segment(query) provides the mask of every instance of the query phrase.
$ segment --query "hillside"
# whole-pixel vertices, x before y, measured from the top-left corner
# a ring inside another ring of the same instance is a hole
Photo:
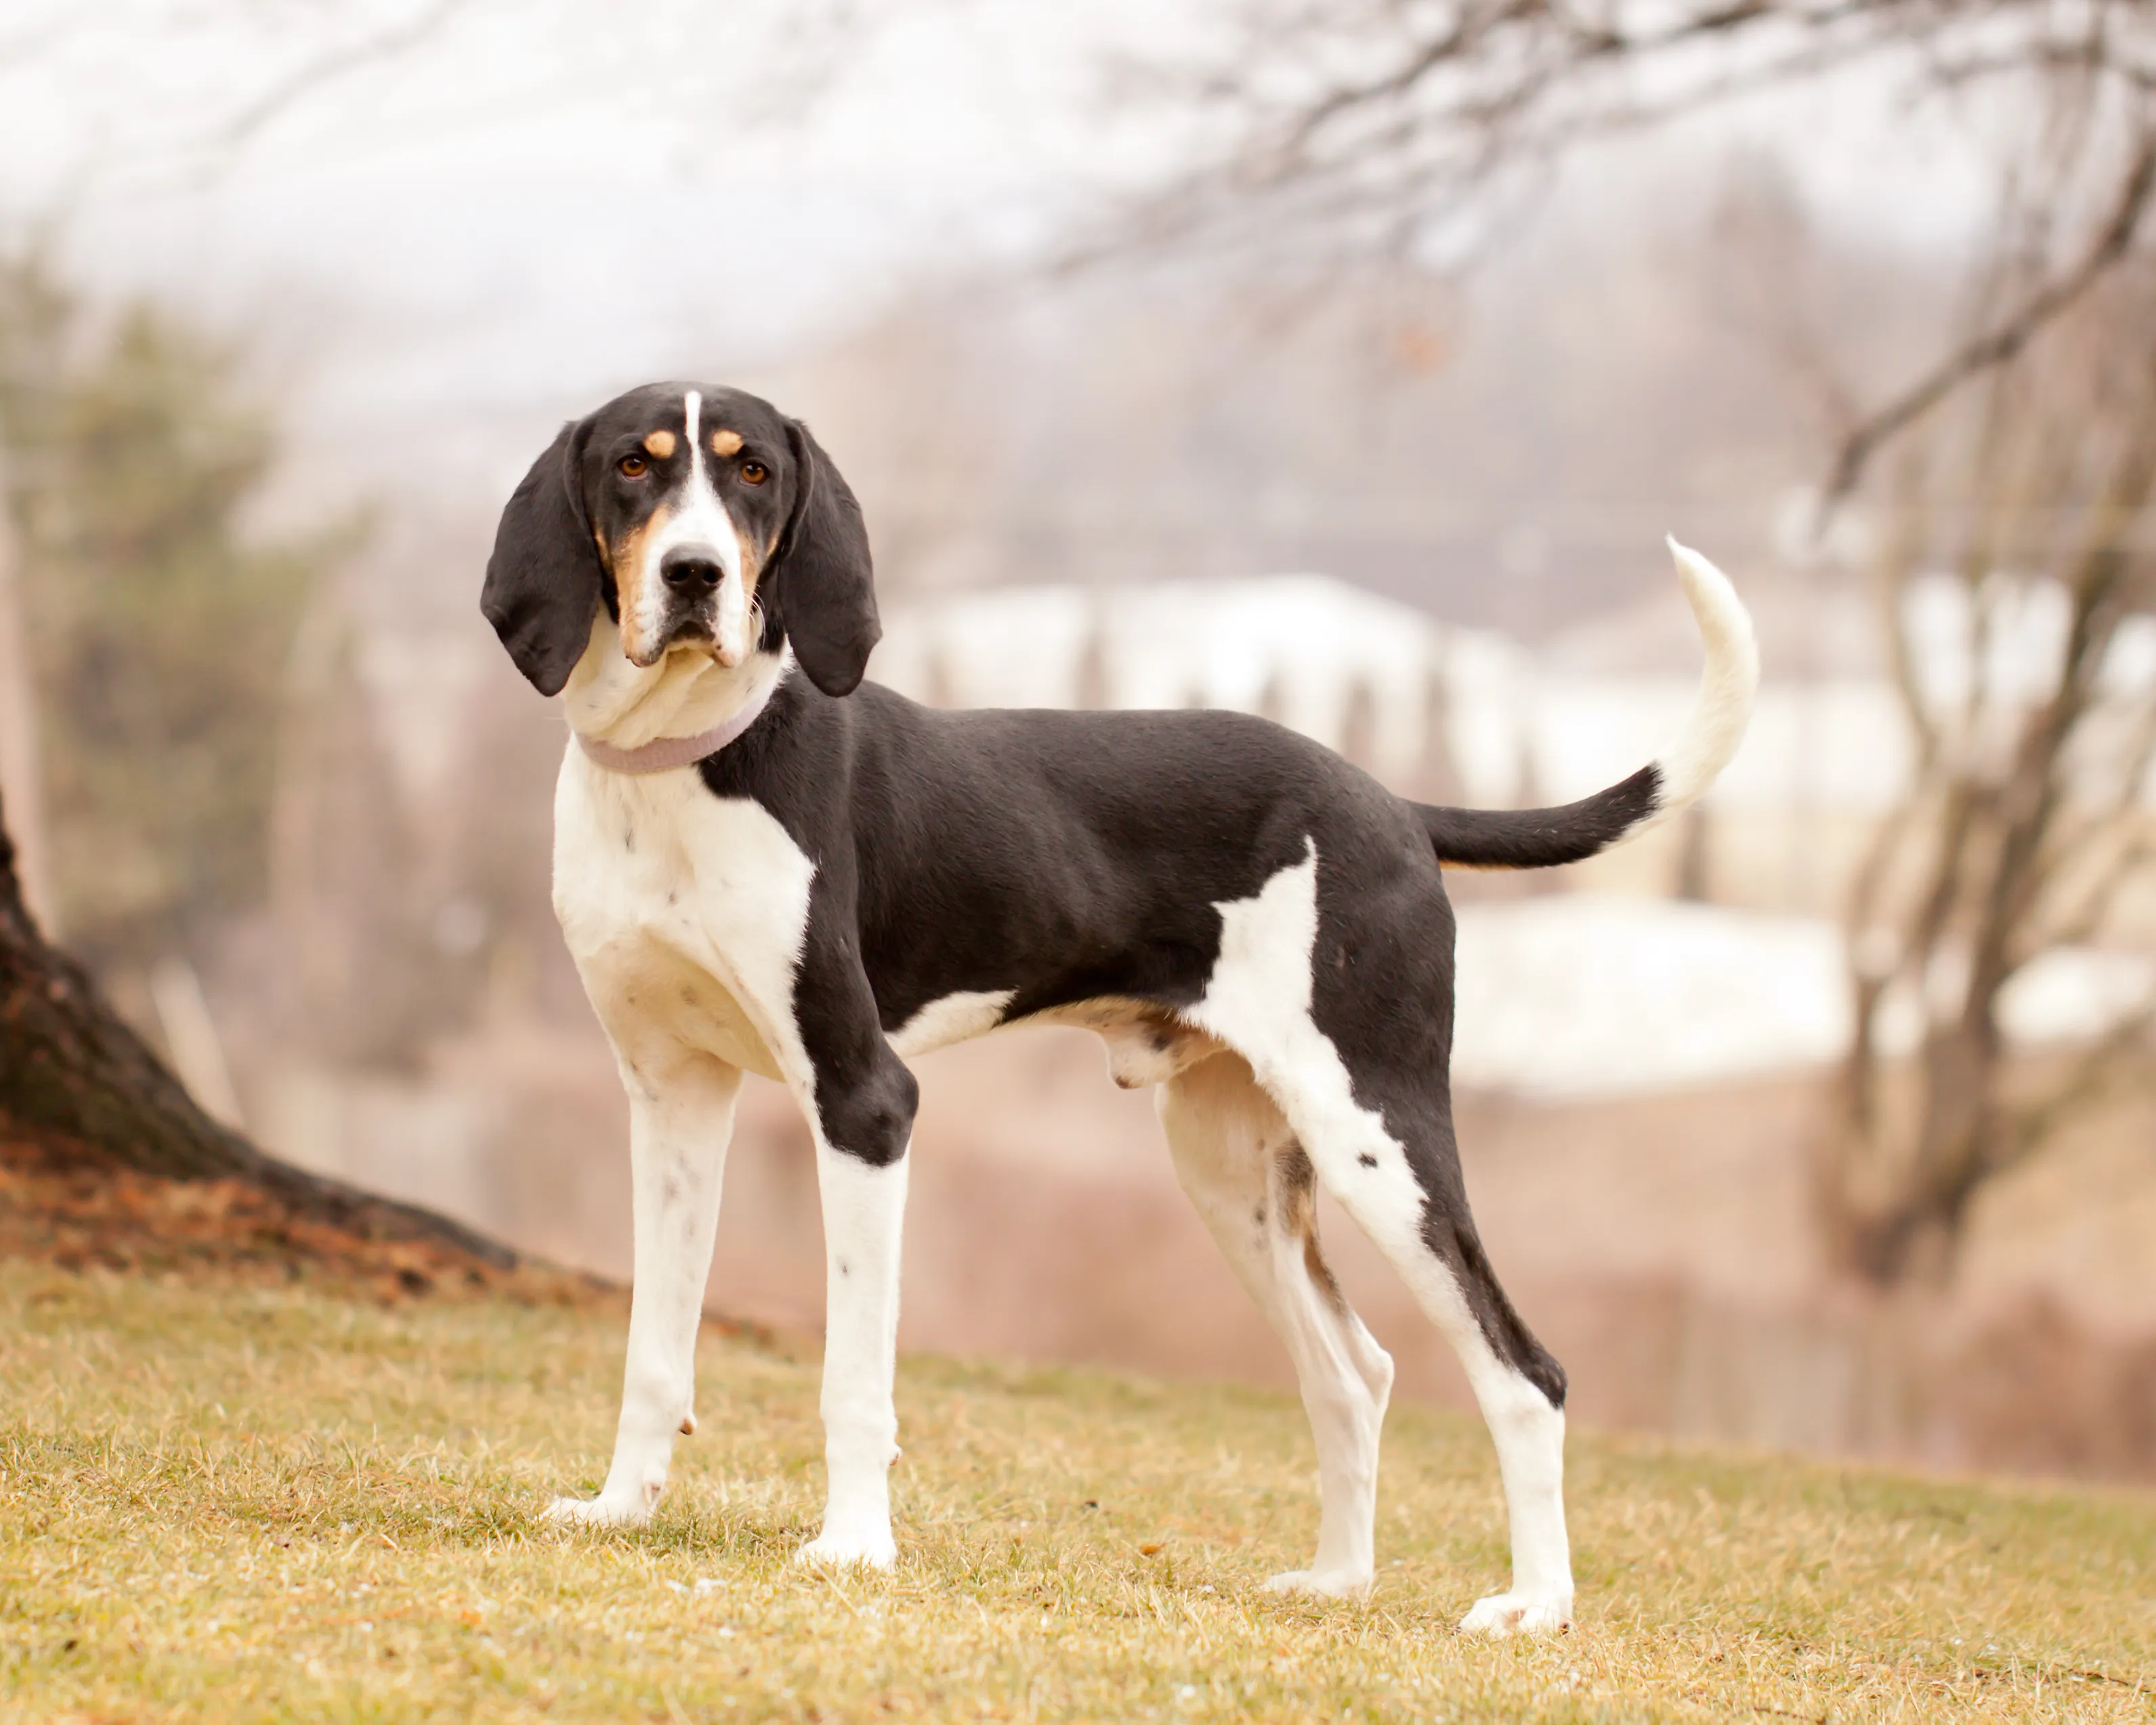
[[[1571,1636],[1531,1645],[1461,1641],[1450,1626],[1503,1575],[1502,1519],[1487,1441],[1467,1419],[1404,1407],[1388,1426],[1378,1589],[1364,1605],[1276,1601],[1256,1583],[1305,1556],[1316,1525],[1312,1456],[1299,1407],[1279,1395],[915,1358],[901,1362],[901,1568],[890,1579],[803,1574],[785,1563],[814,1512],[821,1474],[814,1359],[782,1340],[710,1331],[701,1355],[701,1419],[655,1527],[639,1536],[557,1536],[536,1519],[550,1491],[595,1486],[612,1433],[624,1315],[619,1300],[558,1286],[416,1300],[325,1285],[72,1272],[20,1260],[0,1264],[0,1719],[765,1718],[2147,1719],[2156,1708],[2156,1500],[2142,1494],[1951,1481],[1576,1435],[1570,1475],[1581,1619]]]

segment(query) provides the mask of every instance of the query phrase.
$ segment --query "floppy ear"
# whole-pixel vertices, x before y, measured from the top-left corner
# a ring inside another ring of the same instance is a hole
[[[484,584],[480,606],[519,669],[546,696],[557,694],[588,645],[595,613],[601,601],[604,573],[582,500],[579,471],[588,421],[567,425],[519,484],[502,512]]]
[[[776,612],[798,663],[819,689],[834,697],[849,694],[862,680],[870,651],[880,636],[869,543],[859,504],[843,477],[802,424],[788,420],[788,431],[798,471],[798,495],[781,545],[764,573]]]

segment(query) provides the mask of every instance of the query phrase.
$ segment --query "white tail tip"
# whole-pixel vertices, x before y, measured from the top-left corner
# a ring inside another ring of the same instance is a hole
[[[1710,560],[1670,536],[1666,542],[1702,637],[1705,661],[1698,698],[1681,731],[1656,760],[1661,783],[1654,822],[1696,801],[1727,765],[1742,741],[1753,709],[1759,677],[1758,651],[1750,615],[1724,574]]]

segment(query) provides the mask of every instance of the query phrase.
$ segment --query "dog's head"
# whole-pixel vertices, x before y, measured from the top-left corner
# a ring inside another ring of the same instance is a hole
[[[564,429],[532,466],[505,507],[483,590],[481,607],[521,672],[546,695],[559,693],[586,648],[601,606],[618,622],[622,652],[646,668],[675,649],[706,652],[728,667],[789,640],[802,669],[825,693],[843,696],[858,685],[880,631],[866,533],[855,496],[807,429],[757,398],[726,388],[667,384],[634,389]]]

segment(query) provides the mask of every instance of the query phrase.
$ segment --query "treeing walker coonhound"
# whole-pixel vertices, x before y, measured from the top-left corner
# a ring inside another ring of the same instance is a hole
[[[744,1070],[784,1083],[814,1133],[828,1263],[825,1516],[803,1558],[888,1567],[895,1558],[889,1493],[901,1234],[916,1089],[908,1058],[1014,1022],[1081,1024],[1101,1034],[1118,1083],[1152,1085],[1178,1179],[1294,1360],[1320,1458],[1321,1524],[1314,1560],[1270,1583],[1281,1591],[1345,1595],[1371,1583],[1379,1432],[1394,1370],[1327,1270],[1315,1232],[1315,1192],[1329,1192],[1389,1260],[1457,1353],[1494,1437],[1512,1524],[1512,1585],[1473,1606],[1465,1630],[1553,1631],[1570,1621],[1573,1593],[1562,1492],[1566,1377],[1507,1301],[1478,1239],[1463,1188],[1449,1100],[1455,928],[1441,867],[1540,868],[1584,858],[1685,808],[1730,760],[1747,723],[1758,672],[1749,616],[1713,565],[1671,543],[1707,651],[1701,697],[1673,747],[1625,781],[1564,808],[1482,812],[1407,802],[1322,747],[1276,724],[1234,712],[932,711],[862,679],[880,633],[867,532],[852,492],[804,426],[737,389],[669,384],[632,390],[562,430],[507,502],[486,574],[482,606],[520,670],[546,695],[564,693],[572,733],[557,786],[553,899],[567,945],[617,1056],[630,1109],[635,1269],[622,1409],[612,1465],[598,1496],[552,1506],[562,1521],[633,1526],[652,1514],[677,1434],[691,1431],[693,1356],[735,1100]]]

